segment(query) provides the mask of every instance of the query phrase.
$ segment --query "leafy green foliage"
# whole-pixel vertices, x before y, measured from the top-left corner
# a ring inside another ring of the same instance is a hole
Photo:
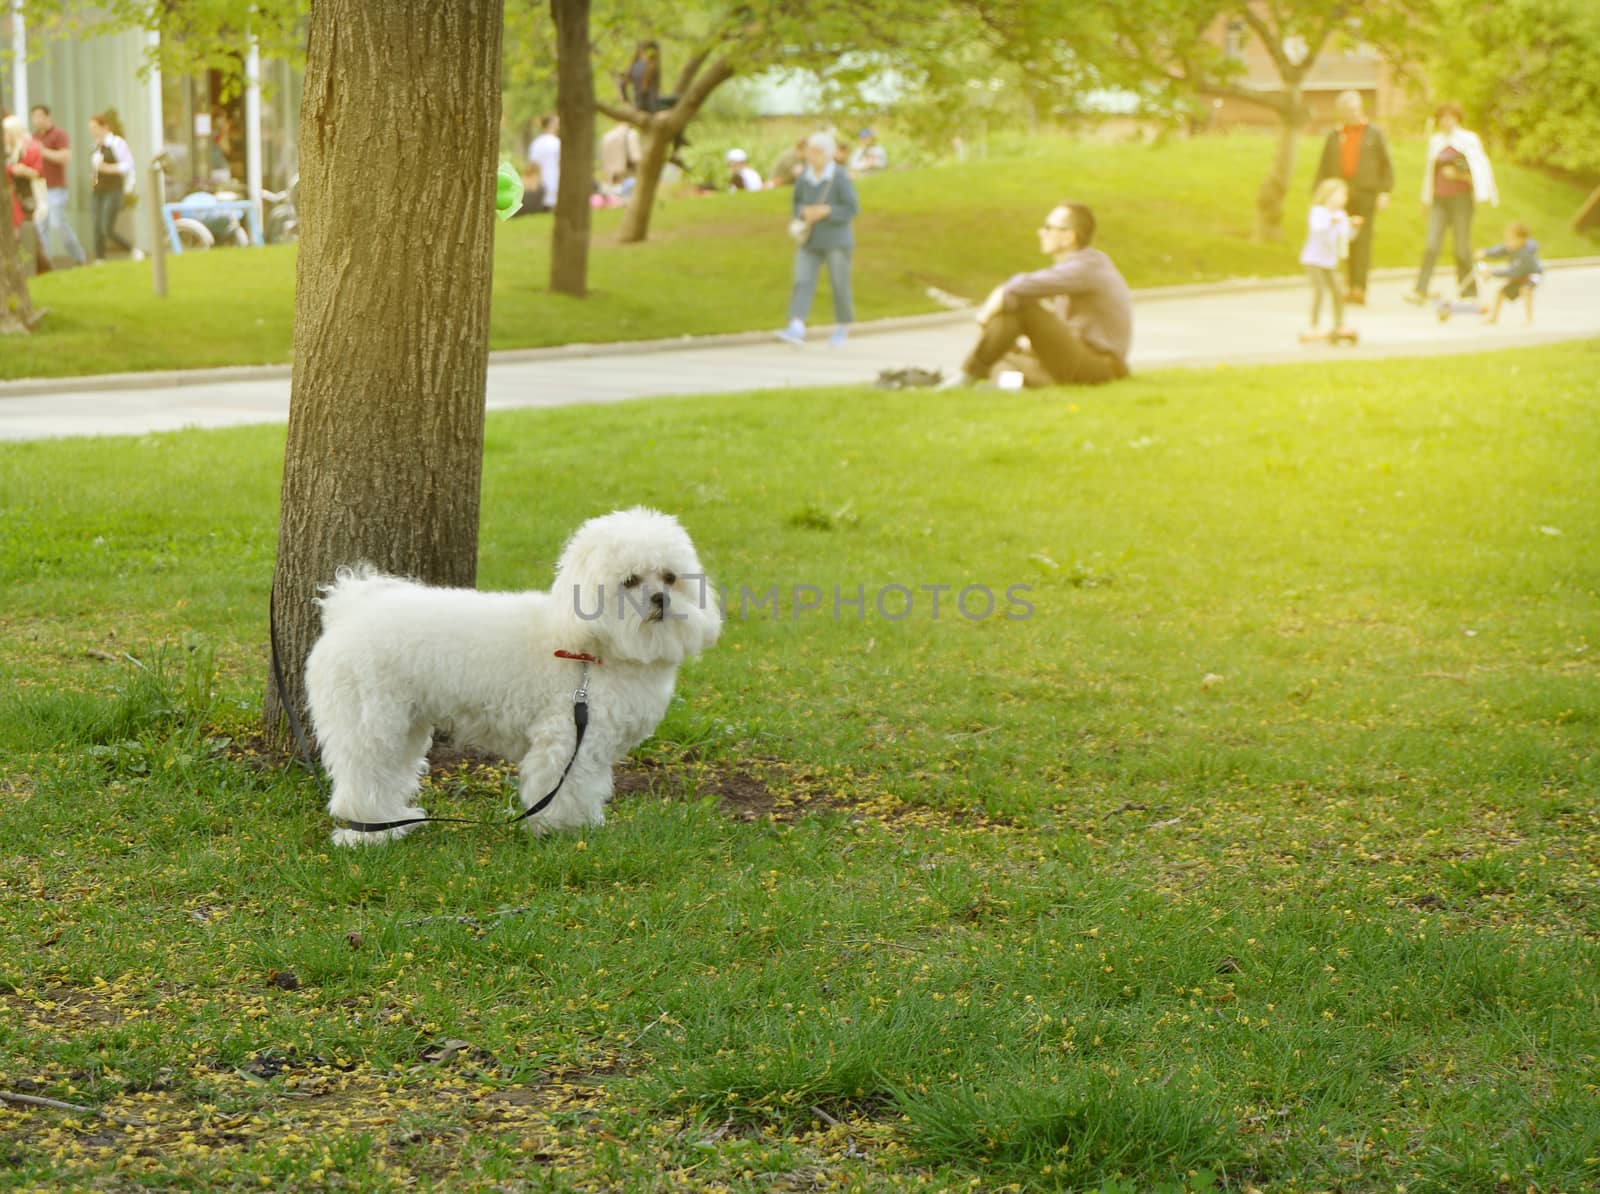
[[[232,0],[185,0],[181,3],[152,4],[145,0],[109,0],[89,7],[66,0],[24,0],[23,11],[29,26],[55,36],[87,36],[120,30],[152,30],[161,34],[150,61],[167,74],[183,75],[217,71],[227,93],[242,91],[244,76],[244,45],[247,34],[255,36],[263,59],[283,59],[299,67],[305,59],[305,19],[311,0],[253,0],[247,7]]]
[[[1504,141],[1520,161],[1592,178],[1600,177],[1600,7],[1585,0],[1444,0],[1440,36],[1434,45],[1433,90],[1441,99],[1458,98],[1468,110],[1473,125]]]

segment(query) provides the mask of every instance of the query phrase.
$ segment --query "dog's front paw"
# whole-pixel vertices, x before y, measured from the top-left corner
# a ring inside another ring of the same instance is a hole
[[[562,832],[602,827],[605,823],[604,812],[598,809],[592,810],[561,809],[548,811],[523,822],[528,832],[537,837],[542,837],[554,832]]]

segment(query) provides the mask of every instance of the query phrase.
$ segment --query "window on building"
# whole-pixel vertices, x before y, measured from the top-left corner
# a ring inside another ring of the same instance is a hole
[[[1244,58],[1249,35],[1247,27],[1243,21],[1236,18],[1229,21],[1226,32],[1225,47],[1225,53],[1228,58],[1240,61]]]

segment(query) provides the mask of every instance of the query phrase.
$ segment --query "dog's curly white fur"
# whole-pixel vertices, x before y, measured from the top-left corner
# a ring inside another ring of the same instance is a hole
[[[306,663],[305,679],[312,721],[332,787],[328,811],[340,820],[379,823],[427,815],[414,803],[435,729],[448,729],[455,744],[476,746],[519,762],[520,800],[528,809],[555,786],[574,751],[573,699],[584,665],[554,655],[559,650],[601,657],[590,670],[586,737],[554,802],[527,822],[535,832],[602,824],[614,764],[656,729],[672,697],[678,665],[712,645],[720,634],[721,614],[690,539],[674,517],[641,507],[597,517],[583,524],[564,546],[551,592],[494,593],[434,587],[380,573],[368,566],[341,568],[320,599],[324,630]],[[403,836],[415,826],[371,832],[342,828],[332,834],[337,845],[372,844]]]

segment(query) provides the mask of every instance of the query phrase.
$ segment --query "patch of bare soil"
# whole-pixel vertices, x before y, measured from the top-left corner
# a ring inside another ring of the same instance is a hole
[[[765,768],[759,770],[727,763],[665,761],[657,759],[628,759],[614,773],[615,798],[648,797],[714,796],[722,810],[737,820],[752,822],[765,819],[795,821],[808,810],[831,807],[830,801]]]
[[[973,828],[1007,823],[972,810],[955,812],[911,805],[876,790],[861,777],[772,759],[711,760],[649,756],[626,759],[614,768],[614,799],[694,800],[714,796],[725,815],[742,822],[794,823],[809,815],[832,812],[865,822],[956,824]],[[441,737],[430,750],[427,786],[465,794],[478,787],[498,788],[515,781],[515,764],[492,753],[460,747]],[[226,752],[245,766],[260,768],[299,766],[296,754],[270,748],[260,736],[229,743]]]

